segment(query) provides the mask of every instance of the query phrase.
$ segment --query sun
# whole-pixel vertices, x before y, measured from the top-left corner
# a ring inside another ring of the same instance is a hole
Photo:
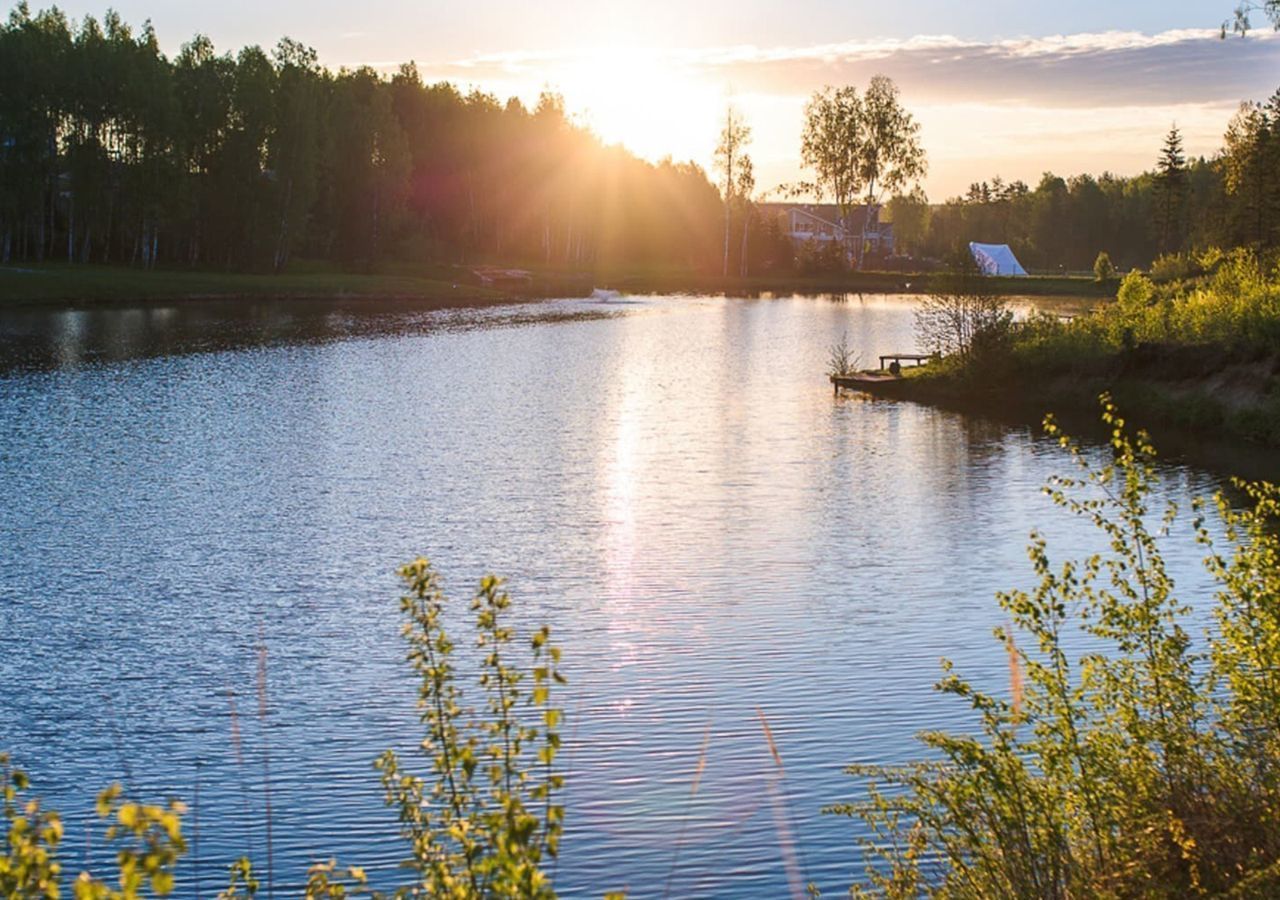
[[[563,92],[570,110],[607,143],[620,143],[637,155],[655,161],[667,155],[679,160],[690,159],[704,163],[709,159],[715,140],[724,95],[672,52],[617,44],[577,52],[555,76],[556,87]]]

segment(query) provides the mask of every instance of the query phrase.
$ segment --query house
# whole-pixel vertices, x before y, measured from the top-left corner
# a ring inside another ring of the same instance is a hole
[[[892,223],[881,223],[879,217],[880,206],[860,205],[851,208],[847,216],[841,217],[839,208],[836,204],[762,203],[757,206],[766,222],[777,221],[780,232],[788,236],[796,247],[811,242],[821,245],[834,242],[845,246],[850,262],[855,258],[858,241],[862,238],[865,221],[865,256],[880,257],[892,255],[895,249]]]

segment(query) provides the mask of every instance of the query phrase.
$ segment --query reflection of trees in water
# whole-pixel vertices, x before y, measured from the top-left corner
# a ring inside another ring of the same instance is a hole
[[[261,346],[320,344],[355,338],[410,335],[481,328],[514,327],[528,324],[601,319],[625,315],[622,311],[564,308],[483,302],[442,307],[406,301],[364,299],[348,301],[275,300],[261,303],[238,300],[143,305],[125,308],[101,306],[67,309],[22,309],[0,312],[0,371],[54,369],[87,364],[244,349]]]

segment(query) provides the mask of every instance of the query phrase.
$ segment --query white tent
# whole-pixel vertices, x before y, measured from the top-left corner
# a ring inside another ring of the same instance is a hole
[[[1007,244],[986,244],[971,242],[969,248],[976,264],[984,275],[993,276],[1024,276],[1028,274],[1016,258]]]

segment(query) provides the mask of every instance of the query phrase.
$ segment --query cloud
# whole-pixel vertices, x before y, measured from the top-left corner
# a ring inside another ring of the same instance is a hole
[[[944,37],[922,37],[910,41],[849,44],[791,50],[740,51],[704,62],[708,70],[748,91],[807,92],[822,84],[864,83],[875,73],[893,77],[908,98],[928,102],[982,99],[1006,103],[1056,106],[1119,107],[1155,103],[1223,103],[1269,93],[1280,79],[1280,41],[1271,36],[1220,41],[1214,32],[1176,31],[1151,36],[1116,32],[979,43]]]
[[[1111,32],[980,42],[943,35],[924,35],[904,40],[866,40],[793,47],[740,46],[696,49],[595,48],[565,53],[512,53],[483,55],[422,70],[432,76],[521,94],[548,84],[563,89],[571,109],[580,108],[579,93],[593,96],[588,106],[607,102],[589,89],[603,87],[620,72],[635,71],[645,90],[627,99],[630,112],[648,103],[657,111],[698,102],[700,111],[689,120],[715,122],[730,91],[755,127],[754,152],[760,184],[796,180],[803,103],[811,92],[827,84],[865,85],[874,73],[892,76],[921,124],[931,166],[927,189],[938,198],[962,191],[970,181],[997,173],[1034,182],[1048,168],[1063,174],[1109,170],[1132,174],[1151,166],[1170,122],[1178,122],[1190,153],[1212,155],[1220,145],[1227,122],[1242,99],[1266,99],[1280,83],[1280,35],[1258,33],[1247,38],[1220,40],[1215,31],[1183,30],[1159,33]],[[663,138],[668,152],[709,164],[716,129],[671,128]]]
[[[852,41],[800,47],[763,48],[752,46],[622,53],[617,65],[633,64],[636,59],[756,94],[806,94],[825,84],[864,84],[874,73],[892,76],[912,102],[948,102],[981,99],[993,102],[1055,106],[1121,107],[1154,103],[1224,103],[1268,95],[1280,81],[1280,36],[1259,33],[1249,38],[1220,40],[1216,31],[1178,30],[1149,35],[1129,31],[1066,35],[987,42],[967,41],[944,35],[920,36],[905,40]],[[601,56],[600,50],[561,54],[508,53],[478,56],[433,68],[440,77],[477,81],[534,78]]]

